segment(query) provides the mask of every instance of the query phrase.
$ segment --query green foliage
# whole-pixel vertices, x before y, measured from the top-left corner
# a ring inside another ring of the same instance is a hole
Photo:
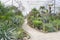
[[[60,25],[60,20],[58,19],[57,19],[52,22],[54,23]]]
[[[46,7],[45,9],[45,6],[41,6],[39,10],[38,10],[35,8],[33,8],[28,17],[28,23],[31,25],[35,25],[32,27],[35,27],[39,29],[40,30],[47,32],[54,32],[60,30],[60,14],[59,16],[60,13],[56,14],[58,13],[54,14],[51,14],[52,9],[51,11],[51,4],[49,7],[49,11]],[[41,28],[42,28],[42,29],[41,30]]]
[[[43,28],[41,27],[43,22],[38,20],[33,20],[34,27],[36,28],[37,26],[38,29]]]
[[[27,36],[27,35],[23,29],[19,28],[17,28],[16,31],[12,31],[15,33],[12,33],[15,37],[17,40],[19,39],[23,40],[23,38]]]
[[[37,9],[33,8],[31,12],[32,12],[34,17],[36,17],[36,16],[39,12]]]
[[[48,23],[46,24],[42,24],[45,25],[45,31],[48,32],[55,32],[57,29],[52,25],[54,24]]]
[[[24,36],[23,36],[23,32],[21,27],[24,21],[24,17],[23,17],[22,12],[17,9],[17,7],[14,6],[11,6],[11,7],[6,7],[4,6],[5,5],[0,2],[0,40],[16,40],[18,38],[14,35],[14,31],[16,31],[16,35],[18,35],[18,36],[21,35],[21,37],[20,38],[22,39]],[[21,32],[21,34],[18,35],[18,33],[17,33],[18,31],[16,31],[17,29],[20,28],[19,30],[19,32]],[[24,35],[25,35],[25,34]]]
[[[42,23],[42,21],[37,20],[33,20],[33,24],[36,25],[41,25]]]

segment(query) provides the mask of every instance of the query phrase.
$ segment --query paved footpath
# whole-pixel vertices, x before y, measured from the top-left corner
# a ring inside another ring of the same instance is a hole
[[[22,27],[23,27],[23,28],[27,33],[28,31],[28,33],[30,36],[31,37],[30,40],[60,40],[60,32],[48,33],[43,33],[38,31],[34,29],[29,26],[28,27],[27,20],[26,18],[25,21]]]

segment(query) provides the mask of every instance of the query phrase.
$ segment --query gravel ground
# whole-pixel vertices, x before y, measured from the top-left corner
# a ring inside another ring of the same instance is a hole
[[[60,40],[60,30],[59,32],[47,33],[43,33],[36,30],[32,28],[27,25],[27,19],[25,19],[25,21],[22,27],[23,27],[23,28],[27,33],[28,31],[28,35],[29,34],[31,38],[28,40]]]

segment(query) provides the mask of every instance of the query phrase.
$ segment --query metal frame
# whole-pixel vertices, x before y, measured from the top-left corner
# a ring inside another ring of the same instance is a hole
[[[10,1],[12,1],[12,5],[13,7],[13,3],[14,1],[19,5],[19,9],[20,8],[22,4],[21,1],[19,3],[18,0],[17,0],[9,0],[3,3],[6,3]],[[56,0],[51,0],[54,1],[54,14],[55,12],[55,7],[56,9],[55,3],[56,5]],[[38,1],[41,2],[46,2],[44,1]],[[28,1],[27,0],[27,2],[28,2]]]

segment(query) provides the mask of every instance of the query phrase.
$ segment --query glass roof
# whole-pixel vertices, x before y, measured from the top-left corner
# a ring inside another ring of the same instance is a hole
[[[37,9],[41,6],[47,6],[47,4],[52,3],[54,3],[54,0],[0,0],[0,1],[6,5],[6,6],[13,5],[19,7],[20,5],[21,9],[24,7],[23,13],[24,15],[28,14],[29,11],[33,8],[37,8]],[[60,6],[59,2],[60,4],[60,1],[59,0],[55,0],[56,3],[55,4],[56,8]]]

